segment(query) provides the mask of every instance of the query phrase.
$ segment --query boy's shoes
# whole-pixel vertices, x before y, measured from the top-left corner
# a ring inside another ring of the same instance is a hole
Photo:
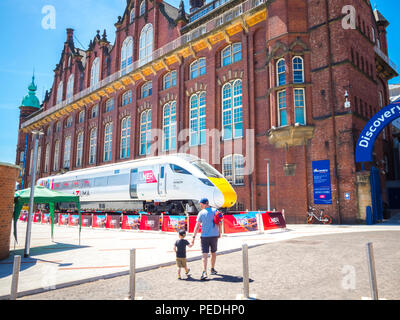
[[[206,271],[203,271],[202,275],[201,276],[201,280],[203,280],[207,279],[207,275]]]
[[[190,274],[190,269],[189,267],[186,273],[185,271],[186,276],[189,276]]]
[[[179,274],[177,277],[178,280],[182,280],[181,276]]]
[[[213,268],[211,268],[211,275],[216,275],[217,273],[217,271]]]

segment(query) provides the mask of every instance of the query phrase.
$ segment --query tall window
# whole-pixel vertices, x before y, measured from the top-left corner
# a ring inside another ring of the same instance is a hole
[[[67,99],[72,97],[73,96],[74,84],[74,74],[71,74],[68,80],[67,85]]]
[[[38,152],[37,155],[36,171],[38,173],[40,172],[41,158],[42,149],[41,146],[39,146],[37,152]]]
[[[35,150],[31,149],[30,155],[30,159],[29,170],[30,175],[32,175],[33,171],[32,172],[33,168],[33,151]]]
[[[55,143],[54,154],[54,160],[53,167],[53,171],[58,171],[59,169],[59,160],[60,146],[60,142],[58,139]]]
[[[140,155],[143,155],[150,154],[151,149],[151,117],[152,113],[150,109],[141,113],[140,122]]]
[[[130,12],[130,23],[133,23],[135,16],[135,9],[133,8]]]
[[[112,111],[114,108],[114,99],[112,98],[106,101],[105,111],[106,113]]]
[[[83,110],[79,113],[78,120],[79,123],[83,123],[85,119],[85,111]]]
[[[202,93],[192,95],[190,101],[190,117],[189,121],[190,125],[190,138],[189,142],[190,146],[202,145],[206,143],[206,92],[200,92]]]
[[[96,105],[92,107],[91,112],[91,119],[93,119],[97,117],[98,113],[98,104],[96,104]]]
[[[142,85],[141,92],[141,97],[144,98],[145,98],[152,95],[152,81],[150,81],[146,82],[146,83]]]
[[[100,60],[98,56],[93,62],[91,70],[91,86],[93,86],[99,82],[100,78],[99,79],[100,71]]]
[[[163,115],[163,150],[166,151],[175,150],[176,148],[176,102],[174,101],[169,103],[168,103],[164,106]]]
[[[146,0],[143,0],[140,5],[139,15],[141,16],[141,15],[145,14],[146,10]]]
[[[222,52],[221,58],[222,62],[222,66],[225,66],[239,61],[242,60],[242,47],[241,43],[233,43],[233,44],[226,47]]]
[[[283,126],[287,125],[287,119],[286,100],[286,91],[281,91],[277,93],[278,105],[278,118],[279,126]]]
[[[77,144],[76,161],[76,166],[78,167],[82,166],[83,152],[83,139],[84,135],[83,132],[80,132],[78,135],[77,140]]]
[[[277,86],[280,86],[286,84],[285,71],[285,59],[280,59],[277,63],[276,67],[277,81]]]
[[[92,130],[91,128],[90,134],[89,153],[89,164],[93,164],[96,162],[97,144],[97,128],[93,128]]]
[[[71,138],[70,136],[65,138],[64,147],[64,153],[63,168],[70,168],[71,148]]]
[[[57,133],[61,131],[61,123],[59,120],[56,125],[55,129]]]
[[[234,155],[229,155],[223,158],[222,163],[223,174],[226,179],[231,183],[235,185],[243,185],[244,183],[244,157],[241,155],[236,154]]]
[[[129,158],[130,154],[130,145],[131,125],[131,117],[129,116],[122,119],[121,126],[121,139],[120,154],[120,158],[123,159]]]
[[[306,124],[305,111],[305,93],[304,89],[300,88],[302,89],[294,89],[294,96],[295,116],[295,123],[300,123],[298,124],[304,125]]]
[[[73,123],[73,117],[71,116],[67,118],[65,126],[67,127],[65,128],[68,128],[72,127]]]
[[[228,83],[223,86],[222,91],[222,102],[223,112],[222,116],[223,122],[223,136],[224,140],[228,140],[234,138],[239,138],[243,137],[243,116],[242,93],[242,80],[237,80],[232,83]]]
[[[132,103],[132,92],[133,91],[129,90],[125,92],[122,97],[122,106],[128,105],[128,104]]]
[[[293,68],[293,82],[296,83],[304,83],[304,67],[303,58],[299,57],[294,57],[292,62]]]
[[[46,145],[45,156],[45,160],[44,171],[45,173],[49,172],[50,155],[50,144],[48,144]]]
[[[58,86],[57,91],[57,97],[56,102],[57,104],[62,102],[63,100],[63,82],[61,81]]]
[[[191,79],[194,79],[202,75],[206,74],[206,58],[200,58],[192,63],[190,66],[190,71]]]
[[[103,158],[104,162],[109,161],[111,160],[112,144],[112,137],[113,125],[112,123],[108,123],[105,127],[104,144],[104,156]]]
[[[141,32],[139,40],[139,66],[141,66],[151,61],[152,60],[153,44],[153,28],[152,24],[149,23],[144,26]]]
[[[122,45],[121,52],[121,69],[124,69],[129,66],[133,63],[133,38],[130,36],[125,39]]]
[[[176,86],[177,82],[177,72],[175,71],[171,71],[164,76],[163,81],[163,87],[164,89],[168,89],[172,87]]]

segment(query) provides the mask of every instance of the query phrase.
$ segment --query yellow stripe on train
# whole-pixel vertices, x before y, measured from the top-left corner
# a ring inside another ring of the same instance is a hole
[[[209,177],[210,181],[221,191],[224,197],[225,202],[222,206],[222,208],[229,208],[233,206],[236,202],[237,200],[237,196],[235,191],[230,184],[225,178],[213,178]]]

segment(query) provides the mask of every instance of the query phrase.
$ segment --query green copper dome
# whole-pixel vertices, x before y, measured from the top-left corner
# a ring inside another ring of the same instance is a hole
[[[28,88],[29,91],[27,95],[23,98],[21,106],[34,107],[39,109],[40,108],[40,104],[39,100],[36,96],[37,86],[36,86],[34,81],[35,79],[34,75],[32,78],[32,81]]]

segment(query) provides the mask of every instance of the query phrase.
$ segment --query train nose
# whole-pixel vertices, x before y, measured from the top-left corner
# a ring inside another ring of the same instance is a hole
[[[213,197],[214,203],[217,208],[219,208],[223,206],[225,202],[224,197],[222,193],[218,188],[214,189]]]
[[[237,197],[236,193],[232,187],[226,179],[222,178],[210,178],[210,179],[218,189],[214,191],[214,198],[216,194],[216,193],[220,192],[220,195],[223,195],[221,199],[219,195],[217,200],[223,203],[218,207],[228,208],[232,207],[236,202],[237,201]]]

